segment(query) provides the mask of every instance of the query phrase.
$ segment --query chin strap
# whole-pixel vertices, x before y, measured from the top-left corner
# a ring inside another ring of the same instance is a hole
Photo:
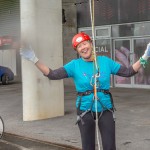
[[[98,79],[100,76],[99,68],[97,63],[97,59],[95,45],[95,35],[94,20],[94,0],[89,0],[90,10],[91,21],[92,31],[93,47],[92,54],[93,54],[94,70],[94,74],[92,78],[94,78],[94,82],[93,86],[94,92],[95,108],[96,112],[96,121],[95,119],[96,123],[96,132],[97,138],[98,150],[100,150],[100,142],[99,133],[98,122],[98,118],[97,103],[98,99],[97,94],[97,89],[99,85],[98,80]]]

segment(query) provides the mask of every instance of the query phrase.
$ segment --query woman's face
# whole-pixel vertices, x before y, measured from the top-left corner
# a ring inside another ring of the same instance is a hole
[[[92,42],[90,41],[84,41],[82,42],[78,45],[76,51],[77,49],[78,54],[86,61],[93,61],[92,52],[92,47],[93,49]]]

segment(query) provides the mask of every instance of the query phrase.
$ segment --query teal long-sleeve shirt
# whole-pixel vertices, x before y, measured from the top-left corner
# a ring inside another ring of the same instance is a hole
[[[77,59],[75,59],[65,65],[64,66],[65,69],[69,77],[73,79],[76,89],[76,91],[80,92],[84,92],[88,90],[93,90],[94,79],[93,76],[95,71],[94,70],[94,66],[93,62],[89,62],[85,61],[81,58]],[[111,74],[115,75],[118,71],[119,70],[121,65],[120,64],[105,56],[98,56],[97,58],[97,62],[100,73],[100,75],[98,78],[99,83],[99,87],[97,88],[102,89],[109,90],[110,88],[110,82]],[[98,92],[97,95],[98,99],[97,104],[97,111],[100,112],[104,109],[103,108],[101,104],[107,108],[112,108],[111,100],[109,95],[101,92]],[[82,99],[80,109],[84,111],[91,108],[91,104],[92,106],[92,111],[96,111],[95,105],[94,104],[92,105],[93,101],[93,94],[89,94],[91,95],[83,96]],[[81,97],[77,96],[76,103],[76,107],[78,107],[80,98]]]

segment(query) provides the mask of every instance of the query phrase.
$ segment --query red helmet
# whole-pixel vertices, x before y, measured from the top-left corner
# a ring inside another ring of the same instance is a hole
[[[83,32],[81,32],[77,34],[73,37],[72,41],[72,45],[75,50],[78,45],[79,44],[84,41],[91,40],[90,36]]]

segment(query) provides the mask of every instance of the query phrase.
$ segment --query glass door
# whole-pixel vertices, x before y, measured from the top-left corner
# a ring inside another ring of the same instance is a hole
[[[141,87],[145,88],[150,87],[150,60],[149,58],[147,65],[146,64],[145,68],[141,67],[137,74],[134,77],[134,86],[137,87]],[[134,62],[135,62],[143,55],[147,45],[150,41],[150,38],[139,38],[137,39],[133,39],[134,55],[135,53],[134,58]]]
[[[142,38],[124,39],[116,39],[113,44],[114,46],[114,57],[115,61],[116,61],[122,65],[128,67],[133,64],[138,60],[139,60],[142,55],[143,55],[147,45],[150,41],[150,37],[148,38]],[[114,83],[115,87],[128,87],[145,88],[149,88],[150,86],[150,59],[149,59],[147,64],[144,69],[142,66],[135,76],[129,78],[117,76],[114,76]]]
[[[133,62],[133,52],[131,50],[131,40],[125,39],[117,39],[119,40],[114,40],[114,57],[115,61],[126,67],[129,67]],[[132,78],[121,77],[119,76],[114,76],[114,83],[116,87],[131,87],[132,85]]]

